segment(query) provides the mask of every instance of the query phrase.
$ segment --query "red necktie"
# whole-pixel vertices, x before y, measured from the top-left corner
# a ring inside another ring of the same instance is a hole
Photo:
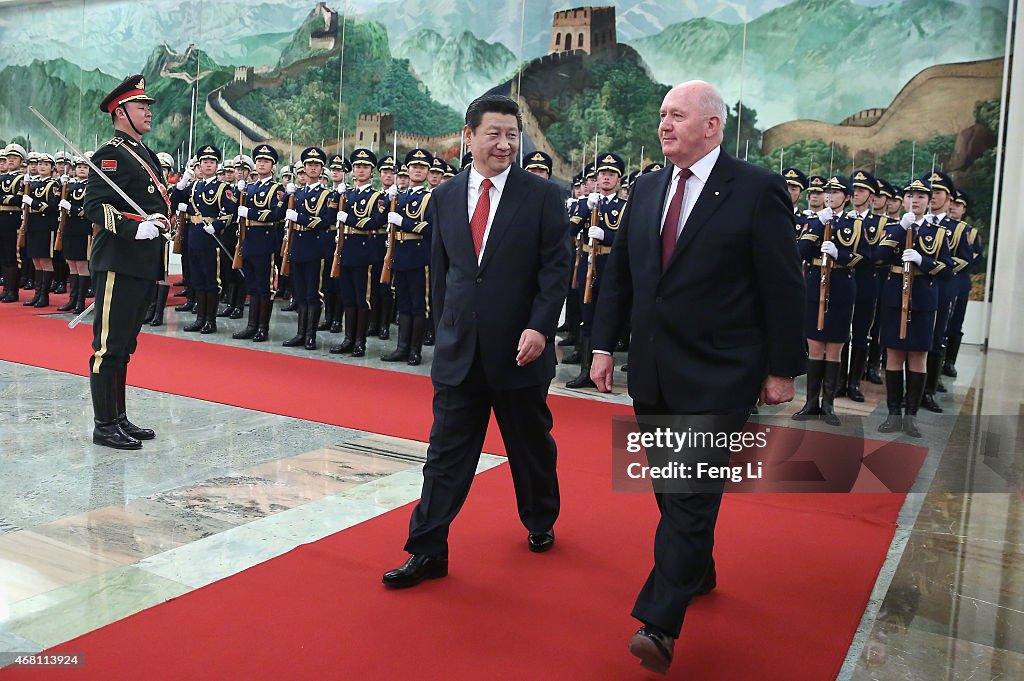
[[[685,190],[685,182],[692,174],[691,169],[681,169],[677,176],[676,190],[669,205],[661,235],[661,265],[663,271],[670,259],[677,241],[677,232],[679,225]]]
[[[489,191],[493,184],[490,179],[484,179],[481,184],[480,195],[470,222],[471,232],[477,257],[479,258],[490,210],[490,202]]]

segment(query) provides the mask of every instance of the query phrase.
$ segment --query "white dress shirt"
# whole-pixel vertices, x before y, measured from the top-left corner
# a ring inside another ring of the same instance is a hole
[[[682,230],[708,179],[717,161],[721,151],[720,146],[716,146],[713,150],[690,167],[692,174],[686,181],[680,220],[677,230],[677,237]],[[669,207],[676,190],[678,176],[681,170],[679,167],[674,167],[672,177],[664,204],[661,219],[661,225],[664,226]]]
[[[511,165],[504,172],[490,179],[493,185],[489,192],[490,208],[478,258],[478,264],[482,261],[494,217],[510,171]],[[481,194],[481,187],[484,177],[471,165],[467,191],[469,221],[471,222]]]

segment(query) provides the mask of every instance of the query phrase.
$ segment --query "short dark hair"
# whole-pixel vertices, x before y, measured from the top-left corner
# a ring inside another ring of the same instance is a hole
[[[518,104],[507,96],[496,94],[486,94],[473,101],[467,109],[465,120],[467,126],[474,132],[479,126],[485,113],[495,113],[516,116],[517,126],[521,130],[523,126],[521,113]]]

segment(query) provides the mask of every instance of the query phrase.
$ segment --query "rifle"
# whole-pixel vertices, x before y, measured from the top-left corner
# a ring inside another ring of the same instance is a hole
[[[62,250],[63,235],[68,216],[68,211],[62,208],[60,212],[59,220],[55,240],[54,250]],[[67,199],[68,189],[68,183],[64,183],[61,190],[61,201],[65,201]]]
[[[281,251],[282,263],[279,274],[287,276],[290,271],[290,261],[291,241],[290,239],[292,227],[291,221],[285,221],[285,232]],[[289,197],[287,208],[289,210],[294,210],[295,206],[295,196],[293,192]]]
[[[22,206],[22,218],[17,237],[17,247],[20,249],[26,247],[27,227],[29,212],[29,206],[23,203]],[[30,183],[27,168],[23,178],[23,198],[29,195],[30,191]]]
[[[388,234],[388,240],[385,258],[383,264],[380,282],[386,285],[392,283],[392,270],[394,255],[394,248],[396,236],[396,232],[395,225],[389,223]],[[390,212],[396,212],[397,204],[397,194],[391,201]]]
[[[589,243],[590,251],[588,255],[588,261],[586,277],[583,300],[584,305],[592,303],[592,295],[594,283],[596,275],[596,267],[597,257],[596,250],[600,242],[595,238],[590,238]],[[600,201],[591,212],[591,216],[590,227],[597,227],[600,215]]]
[[[832,268],[832,259],[822,252],[822,264],[820,268],[819,294],[817,324],[817,330],[822,330],[824,326],[824,319],[828,301],[830,284],[830,276]],[[825,224],[823,234],[823,242],[827,241],[831,241],[832,233],[832,221],[831,220]]]
[[[186,228],[185,221],[184,222],[185,212],[178,212],[175,221],[176,227],[173,239],[172,252],[176,254],[182,254],[182,247],[181,240]]]
[[[246,232],[247,218],[239,218],[238,238],[231,268],[237,270],[242,269],[243,264],[242,259],[242,253]],[[246,197],[245,189],[243,188],[240,193],[238,205],[241,207],[245,207]]]
[[[344,234],[345,226],[338,222],[338,231],[336,247],[334,253],[330,277],[335,278],[340,277],[341,273],[340,259],[344,243]],[[339,212],[344,211],[347,197],[347,194],[343,194],[340,198],[339,203]]]
[[[906,339],[908,323],[910,316],[910,308],[913,278],[912,263],[904,261],[903,266],[901,296],[900,324],[899,339]],[[913,226],[906,229],[905,240],[905,250],[913,248]]]

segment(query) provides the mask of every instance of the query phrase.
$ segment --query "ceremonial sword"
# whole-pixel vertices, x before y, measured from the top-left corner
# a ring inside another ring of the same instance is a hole
[[[90,169],[98,176],[126,202],[138,215],[147,215],[146,211],[141,208],[136,201],[132,199],[111,179],[103,172],[72,142],[34,107],[29,105],[29,110],[38,118],[79,157],[83,159]],[[69,322],[69,328],[75,328],[95,307],[94,300],[84,311]],[[148,215],[147,219],[158,217],[169,220],[166,216],[155,214]],[[160,232],[165,239],[169,239],[168,233],[164,229]]]

